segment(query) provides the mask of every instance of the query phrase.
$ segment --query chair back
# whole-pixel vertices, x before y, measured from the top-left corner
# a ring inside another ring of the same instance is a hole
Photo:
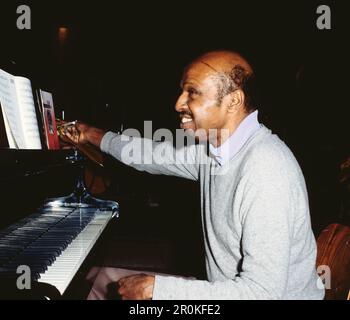
[[[317,264],[318,270],[326,270],[327,266],[329,267],[330,275],[330,288],[326,290],[325,299],[329,300],[341,300],[350,299],[350,227],[335,223],[328,226],[322,231],[317,240],[317,246],[318,250],[317,257]],[[321,266],[326,266],[326,268],[320,267]]]

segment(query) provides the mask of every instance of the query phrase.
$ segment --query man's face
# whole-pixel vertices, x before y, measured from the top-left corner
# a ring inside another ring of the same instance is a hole
[[[177,101],[175,108],[180,116],[180,127],[186,130],[191,130],[195,131],[199,129],[202,133],[196,132],[196,137],[200,139],[208,139],[209,129],[220,129],[224,127],[226,118],[226,109],[221,107],[218,98],[217,78],[215,76],[216,72],[206,64],[201,62],[197,62],[193,64],[185,71],[181,85],[182,89],[182,92]]]

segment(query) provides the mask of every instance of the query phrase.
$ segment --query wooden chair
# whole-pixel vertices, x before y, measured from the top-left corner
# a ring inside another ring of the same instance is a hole
[[[350,299],[350,227],[335,223],[328,226],[322,231],[317,240],[318,253],[317,256],[317,264],[318,270],[323,268],[319,266],[328,266],[330,271],[330,288],[326,290],[325,300],[343,300]]]

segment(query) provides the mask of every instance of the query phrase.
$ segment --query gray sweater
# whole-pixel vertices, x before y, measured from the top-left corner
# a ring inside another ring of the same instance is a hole
[[[304,178],[300,168],[292,153],[284,143],[263,125],[248,140],[237,154],[228,162],[221,166],[205,152],[203,145],[194,145],[180,149],[173,148],[172,144],[130,137],[107,132],[101,142],[101,150],[138,170],[156,174],[172,175],[200,181],[202,222],[205,244],[207,277],[208,281],[186,279],[170,276],[156,276],[153,295],[154,299],[323,299],[325,290],[317,288],[317,275],[315,267],[316,253],[316,243],[311,228],[307,194]],[[153,161],[142,161],[153,152]],[[138,160],[130,164],[130,153]],[[158,158],[162,153],[162,162]]]

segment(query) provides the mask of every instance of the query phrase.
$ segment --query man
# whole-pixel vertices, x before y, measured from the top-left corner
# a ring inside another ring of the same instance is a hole
[[[325,292],[317,287],[317,276],[315,268],[316,244],[311,228],[306,187],[302,173],[292,153],[281,140],[257,120],[256,106],[250,92],[250,85],[254,77],[252,66],[238,53],[226,51],[216,51],[205,54],[194,61],[185,69],[181,85],[182,91],[175,107],[180,116],[181,128],[194,133],[199,140],[209,140],[209,156],[204,153],[201,144],[175,150],[170,143],[148,143],[140,138],[127,139],[126,137],[78,123],[76,128],[68,132],[68,137],[77,143],[92,143],[124,163],[123,150],[126,146],[136,152],[141,160],[144,154],[150,153],[160,144],[168,161],[161,164],[157,161],[147,164],[141,162],[129,163],[134,168],[156,174],[175,175],[200,182],[202,222],[205,242],[207,281],[185,279],[171,276],[133,275],[119,280],[119,294],[126,299],[322,299]],[[183,157],[175,157],[181,161],[170,162],[171,156],[185,151],[190,161],[182,161]],[[140,150],[141,141],[145,150]],[[201,163],[203,156],[207,161]]]

